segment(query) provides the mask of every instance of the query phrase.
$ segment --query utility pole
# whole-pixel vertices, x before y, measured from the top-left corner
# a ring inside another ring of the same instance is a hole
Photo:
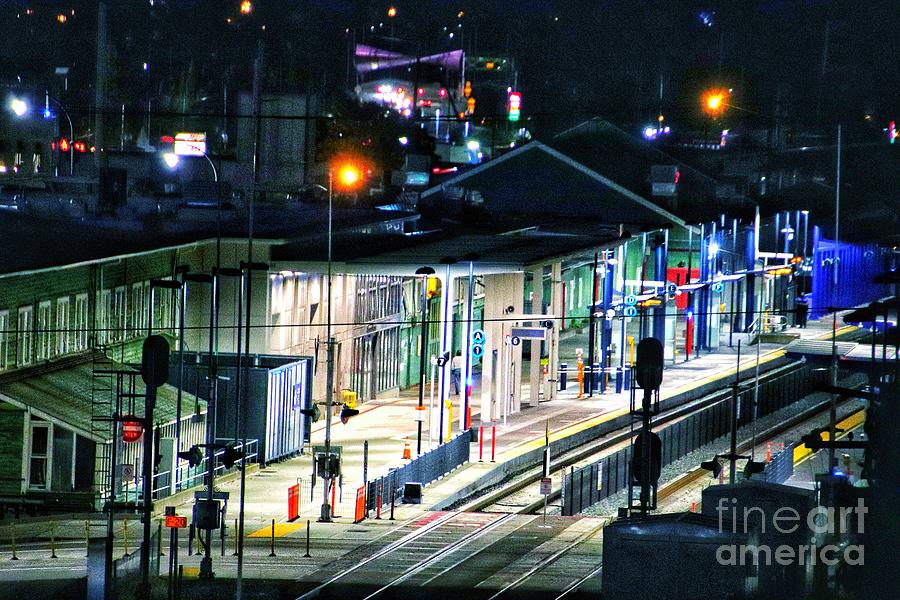
[[[428,318],[427,314],[428,306],[428,276],[434,274],[432,267],[420,267],[416,272],[417,275],[423,275],[422,290],[421,326],[420,341],[420,366],[419,387],[418,410],[420,413],[424,411],[423,404],[424,397],[425,377],[427,363],[428,333]],[[421,455],[422,447],[422,433],[423,421],[420,414],[420,418],[417,423],[417,455]]]
[[[327,260],[327,294],[326,355],[326,407],[325,452],[327,469],[324,474],[323,497],[319,522],[332,522],[332,508],[329,503],[329,494],[332,481],[330,454],[331,438],[331,428],[333,404],[334,358],[334,341],[332,337],[332,309],[333,299],[332,286],[333,202],[334,172],[330,167],[328,174],[329,179],[328,194]]]

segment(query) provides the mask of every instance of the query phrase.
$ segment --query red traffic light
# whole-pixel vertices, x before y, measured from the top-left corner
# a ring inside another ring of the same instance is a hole
[[[74,150],[80,153],[84,153],[87,151],[87,147],[85,142],[83,141],[76,141],[71,145]]]
[[[63,137],[64,138],[60,138],[59,143],[59,148],[61,152],[68,152],[70,148],[70,144],[69,140]]]
[[[136,416],[130,415],[125,417],[124,416],[122,427],[122,438],[124,442],[136,442],[140,440],[143,434],[144,429],[143,424]]]

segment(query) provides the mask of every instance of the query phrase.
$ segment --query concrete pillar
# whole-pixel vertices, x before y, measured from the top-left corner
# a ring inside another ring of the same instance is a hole
[[[530,406],[535,407],[539,405],[540,382],[543,380],[540,362],[541,356],[541,341],[537,340],[529,342],[531,355],[530,362],[530,393],[529,402]],[[531,314],[543,314],[543,278],[544,266],[541,265],[532,272],[532,287],[533,293]]]
[[[556,316],[562,315],[563,305],[563,283],[561,275],[561,263],[558,262],[551,265],[551,287],[550,292],[551,296],[550,313]],[[549,370],[551,379],[557,379],[559,366],[559,345],[561,320],[557,319],[554,323],[550,333],[549,358]],[[555,400],[558,395],[558,384],[554,383],[550,387],[549,400]]]
[[[497,421],[501,416],[502,405],[503,369],[502,359],[504,351],[503,329],[504,319],[511,313],[521,313],[523,309],[524,291],[524,273],[519,273],[484,275],[485,296],[484,307],[484,328],[486,339],[482,361],[481,402],[481,422]],[[512,306],[511,312],[506,311]],[[517,364],[521,365],[520,358]]]
[[[447,359],[442,367],[438,367],[439,389],[438,397],[440,402],[438,424],[443,426],[443,440],[447,440],[446,433],[450,416],[445,408],[445,402],[450,399],[453,388],[452,371],[453,341],[453,320],[454,316],[453,309],[456,297],[456,289],[455,278],[449,265],[442,268],[438,268],[436,276],[441,277],[441,293],[439,337],[440,341],[439,350],[439,356],[445,356]]]

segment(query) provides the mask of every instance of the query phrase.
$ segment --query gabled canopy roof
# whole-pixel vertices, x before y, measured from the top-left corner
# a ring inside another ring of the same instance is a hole
[[[448,206],[448,198],[459,197],[459,191],[469,194],[470,199],[476,194],[483,198],[483,209],[495,218],[510,215],[521,217],[527,215],[550,220],[563,218],[612,225],[663,227],[686,224],[682,219],[589,167],[540,142],[531,142],[519,148],[423,192],[422,197],[423,208]]]

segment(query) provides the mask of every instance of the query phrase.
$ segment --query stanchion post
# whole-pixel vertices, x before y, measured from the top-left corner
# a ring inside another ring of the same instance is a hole
[[[309,558],[311,557],[310,552],[310,534],[311,522],[308,518],[307,522],[306,533],[306,551],[304,557]]]
[[[56,525],[55,521],[51,521],[50,526],[50,538],[51,554],[51,558],[54,559],[58,558],[55,552],[55,531]]]
[[[275,548],[275,519],[271,519],[271,550],[269,556],[272,557],[276,557]]]
[[[484,426],[482,425],[479,432],[479,462],[483,462],[483,448],[484,430]]]
[[[495,457],[496,435],[496,425],[493,425],[491,429],[492,429],[491,452],[491,463],[495,463]]]
[[[238,534],[237,536],[238,528],[238,520],[234,518],[234,529],[236,533],[234,537],[234,549],[233,556],[238,556],[239,552],[238,551]]]
[[[11,560],[18,560],[16,552],[15,523],[10,524],[11,537],[12,555]]]
[[[124,555],[127,556],[129,555],[128,546],[128,520],[124,518],[123,527],[124,549],[125,550]]]

